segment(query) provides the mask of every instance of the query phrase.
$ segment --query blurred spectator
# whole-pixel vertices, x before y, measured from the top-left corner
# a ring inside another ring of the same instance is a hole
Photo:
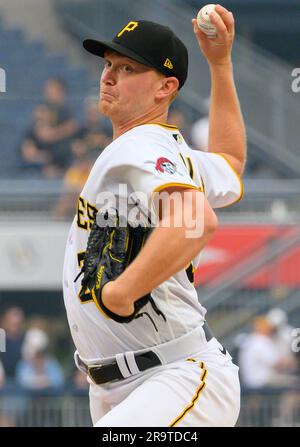
[[[287,371],[295,374],[295,381],[298,365],[297,359],[295,354],[292,350],[292,335],[293,327],[288,324],[288,318],[286,313],[280,308],[273,308],[267,313],[266,318],[273,330],[272,338],[279,356],[285,362]],[[298,379],[298,392],[294,390],[287,392],[282,396],[279,407],[279,416],[276,422],[276,425],[286,425],[288,426],[293,425],[295,419],[296,411],[299,406],[300,401],[299,388],[300,383]]]
[[[110,143],[112,138],[111,131],[111,127],[108,128],[104,117],[98,112],[98,98],[90,97],[86,99],[85,108],[85,122],[77,134],[77,138],[72,142],[71,149],[73,157],[73,161],[71,165],[67,170],[64,176],[64,185],[62,194],[53,212],[56,218],[63,219],[73,217],[78,195],[82,189],[87,179],[93,165],[95,161],[105,147]]]
[[[85,118],[84,123],[77,133],[76,137],[85,143],[86,149],[88,151],[95,151],[99,155],[104,148],[112,141],[112,129],[111,125],[103,115],[99,112],[98,107],[98,97],[88,97],[85,101]],[[74,149],[73,152],[74,155]]]
[[[61,79],[57,78],[51,78],[45,83],[44,90],[45,104],[52,113],[53,119],[53,125],[39,129],[39,137],[43,142],[51,145],[51,152],[53,159],[53,163],[59,167],[64,168],[69,165],[71,158],[70,146],[72,141],[76,136],[79,127],[78,124],[72,116],[71,109],[68,104],[66,84]]]
[[[288,357],[284,356],[279,351],[273,338],[274,333],[274,329],[266,317],[259,316],[254,321],[253,332],[245,338],[240,348],[239,357],[239,364],[242,384],[246,387],[255,389],[267,387],[281,387],[293,385],[295,383],[295,379],[292,373],[295,368],[295,363]]]
[[[52,152],[52,144],[44,141],[40,135],[43,131],[44,128],[52,127],[54,124],[54,119],[53,114],[49,108],[45,105],[40,105],[33,110],[33,123],[31,128],[27,133],[21,147],[21,151],[22,169],[24,169],[31,174],[42,174],[43,177],[47,178],[57,177],[62,174],[61,168],[55,164],[54,158]]]
[[[86,155],[84,150],[83,154],[75,160],[70,168],[66,172],[64,178],[64,184],[63,191],[60,198],[53,211],[56,218],[63,219],[74,217],[74,211],[76,208],[76,202],[78,198],[78,195],[81,191],[88,177],[95,160],[95,153],[87,154]],[[76,146],[78,149],[84,146],[84,143],[77,141]]]
[[[273,308],[267,313],[266,318],[269,323],[273,329],[273,337],[272,337],[279,355],[286,358],[291,358],[291,363],[295,363],[296,367],[296,362],[294,354],[292,350],[292,335],[293,327],[288,324],[288,320],[287,315],[282,309],[278,308]]]
[[[43,330],[37,327],[32,327],[25,333],[24,341],[22,347],[22,357],[25,361],[29,361],[34,355],[38,351],[44,350],[48,347],[49,343],[49,339],[47,333]]]
[[[91,169],[95,161],[95,156],[90,154],[86,154],[78,158],[70,167],[65,174],[64,178],[64,182],[67,189],[74,191],[77,193],[81,191],[87,179]]]
[[[4,312],[0,326],[4,329],[6,336],[6,352],[1,353],[1,359],[5,374],[6,382],[12,382],[15,378],[16,366],[18,362],[21,358],[21,353],[24,337],[24,316],[23,312],[20,308],[16,307],[11,307]]]
[[[69,165],[71,158],[71,143],[78,130],[78,125],[72,117],[67,101],[66,90],[64,84],[61,80],[53,78],[47,81],[44,88],[45,101],[34,109],[33,114],[33,123],[31,128],[27,133],[21,147],[21,167],[28,172],[35,174],[40,174],[45,178],[58,178],[62,176],[65,167]]]
[[[209,139],[209,104],[210,98],[207,98],[204,102],[205,115],[193,124],[191,130],[191,139],[194,149],[204,151],[208,151]]]
[[[78,125],[72,116],[67,98],[67,91],[65,83],[60,78],[51,78],[45,83],[44,90],[45,103],[52,112],[54,119],[53,128],[44,129],[41,135],[46,142],[57,142],[74,136],[78,129]]]
[[[36,350],[27,361],[24,360],[19,363],[17,367],[16,377],[18,385],[28,390],[44,390],[50,388],[58,388],[63,386],[64,380],[62,370],[58,362],[48,354],[47,350]]]
[[[244,337],[240,347],[238,364],[240,368],[241,384],[249,390],[261,390],[280,393],[279,410],[278,415],[272,415],[273,419],[272,423],[276,426],[289,425],[293,425],[297,407],[299,408],[300,397],[298,392],[299,388],[299,380],[295,374],[297,366],[296,361],[292,354],[291,349],[290,340],[287,341],[285,330],[281,333],[285,335],[282,337],[278,329],[282,324],[286,325],[287,321],[283,314],[276,309],[276,312],[271,312],[266,316],[257,317],[254,321],[253,332],[247,336]],[[263,397],[254,394],[248,404],[252,412],[257,414],[262,406],[262,401]]]
[[[49,342],[48,335],[43,330],[36,328],[30,328],[26,334],[22,350],[23,358],[17,365],[16,376],[16,380],[18,385],[28,390],[44,390],[50,388],[57,388],[62,386],[64,382],[63,373],[59,363],[49,354],[48,349]]]

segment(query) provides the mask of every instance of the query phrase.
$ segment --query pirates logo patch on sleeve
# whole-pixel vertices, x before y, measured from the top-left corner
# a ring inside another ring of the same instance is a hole
[[[151,161],[147,161],[144,163],[150,163],[155,165],[155,167],[156,171],[162,173],[174,174],[177,172],[180,176],[181,174],[177,171],[177,167],[175,163],[164,157],[160,157],[155,161],[157,162]]]

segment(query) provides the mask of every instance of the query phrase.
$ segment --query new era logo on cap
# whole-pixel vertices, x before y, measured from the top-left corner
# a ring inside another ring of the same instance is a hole
[[[103,58],[105,50],[109,49],[113,50],[147,66],[151,67],[168,76],[172,76],[177,77],[179,84],[179,89],[183,86],[187,78],[188,64],[188,53],[186,48],[182,41],[177,37],[169,27],[154,22],[141,20],[139,21],[129,21],[116,35],[112,41],[99,41],[91,39],[87,39],[83,43],[84,48],[88,51]]]
[[[164,64],[164,66],[170,69],[173,69],[173,65],[169,58],[167,58]]]

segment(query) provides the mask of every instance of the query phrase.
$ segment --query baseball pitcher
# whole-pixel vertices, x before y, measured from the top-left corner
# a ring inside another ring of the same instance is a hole
[[[231,50],[234,37],[234,15],[219,5],[210,17],[217,30],[217,37],[210,39],[200,31],[194,18],[192,23],[199,46],[209,65],[211,76],[211,98],[209,118],[209,153],[194,151],[187,145],[178,128],[167,122],[169,106],[185,83],[188,70],[188,52],[182,41],[167,27],[150,21],[132,20],[116,33],[112,41],[85,40],[83,44],[87,51],[106,60],[100,81],[99,110],[112,121],[114,139],[99,156],[78,199],[77,212],[68,235],[63,274],[64,300],[72,337],[76,346],[75,361],[78,368],[86,374],[90,387],[90,406],[93,425],[101,427],[176,427],[235,426],[240,406],[240,389],[237,366],[232,363],[231,356],[212,334],[205,320],[206,309],[199,303],[194,284],[194,271],[199,263],[199,254],[217,229],[217,218],[213,209],[233,204],[244,195],[241,177],[244,168],[246,149],[245,131],[233,77]]]

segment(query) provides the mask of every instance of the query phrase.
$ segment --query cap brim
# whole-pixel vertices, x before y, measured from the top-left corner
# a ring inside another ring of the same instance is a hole
[[[136,61],[152,68],[156,68],[150,63],[148,61],[131,50],[118,44],[113,42],[103,41],[99,41],[92,39],[87,39],[83,41],[83,47],[89,52],[95,55],[100,57],[104,57],[104,54],[106,50],[110,49],[115,51]]]

